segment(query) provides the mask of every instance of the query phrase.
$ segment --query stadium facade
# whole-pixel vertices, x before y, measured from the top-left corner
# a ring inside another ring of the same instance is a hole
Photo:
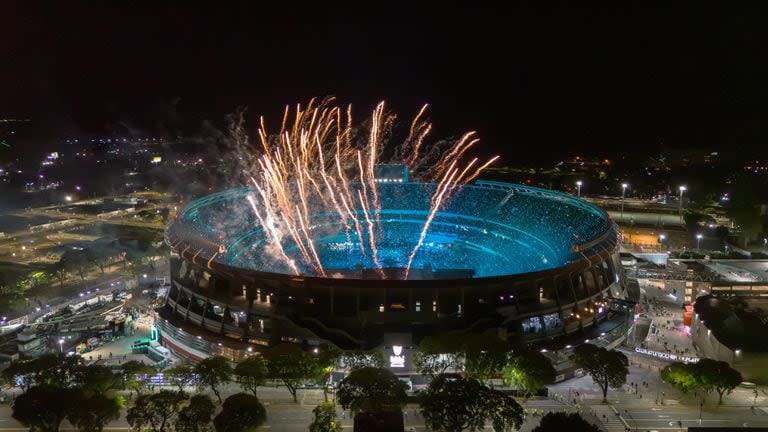
[[[171,287],[156,320],[165,346],[193,360],[219,353],[235,360],[262,347],[284,342],[298,343],[308,347],[330,342],[343,349],[367,349],[388,344],[393,335],[401,335],[406,344],[415,344],[425,335],[456,329],[495,329],[499,334],[531,341],[567,334],[593,325],[605,317],[613,297],[622,297],[625,290],[619,257],[617,228],[604,211],[571,195],[517,184],[483,181],[456,187],[434,217],[408,272],[404,270],[422,234],[436,184],[391,180],[377,184],[380,211],[370,215],[370,231],[342,223],[321,203],[310,203],[312,218],[307,222],[323,271],[300,263],[301,246],[284,239],[284,256],[277,253],[267,240],[246,197],[254,191],[249,188],[232,189],[197,199],[182,209],[166,231],[166,240],[171,248]],[[299,274],[292,272],[286,256],[298,263]],[[374,244],[377,254],[362,245]]]

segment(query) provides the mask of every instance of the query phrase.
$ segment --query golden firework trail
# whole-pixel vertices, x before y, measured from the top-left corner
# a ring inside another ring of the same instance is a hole
[[[258,124],[258,156],[251,179],[254,192],[246,197],[274,257],[296,274],[308,272],[321,276],[327,275],[316,244],[327,232],[327,226],[339,226],[343,231],[350,251],[356,251],[362,259],[368,260],[382,279],[386,277],[380,258],[378,245],[382,235],[381,222],[382,206],[376,167],[379,163],[400,163],[419,168],[411,173],[416,181],[435,183],[428,212],[417,241],[408,257],[405,272],[407,280],[412,265],[428,234],[432,222],[458,185],[473,181],[496,157],[479,166],[477,157],[464,163],[464,156],[478,141],[474,132],[466,133],[446,150],[436,145],[428,146],[425,141],[433,127],[425,118],[428,105],[423,105],[411,122],[404,142],[394,148],[387,146],[396,116],[386,112],[384,102],[379,103],[371,114],[369,130],[363,132],[361,127],[353,125],[352,106],[338,107],[332,97],[321,100],[312,99],[306,106],[285,107],[278,133],[271,135],[267,132],[266,121],[260,117]],[[386,153],[394,154],[384,161]]]

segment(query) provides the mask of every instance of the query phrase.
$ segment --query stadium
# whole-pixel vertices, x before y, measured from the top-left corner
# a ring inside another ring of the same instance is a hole
[[[300,220],[301,233],[282,235],[276,243],[272,231],[282,229],[251,197],[259,195],[253,186],[226,190],[188,203],[166,230],[166,241],[171,248],[171,286],[157,323],[166,345],[192,359],[218,353],[236,360],[251,351],[282,342],[295,342],[309,347],[328,342],[344,349],[368,349],[388,344],[393,335],[402,335],[408,345],[426,335],[453,329],[495,329],[502,334],[531,341],[564,335],[597,323],[607,312],[609,299],[624,292],[615,225],[604,211],[572,195],[516,184],[484,181],[446,186],[430,182],[410,181],[407,167],[377,165],[373,185],[350,183],[351,192],[375,193],[366,209],[363,194],[348,218],[340,218],[328,203],[301,196],[307,220]],[[437,195],[444,200],[435,205]]]

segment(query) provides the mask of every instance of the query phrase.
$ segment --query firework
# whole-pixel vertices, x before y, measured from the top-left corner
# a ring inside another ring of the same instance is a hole
[[[432,221],[458,185],[474,180],[482,170],[495,161],[495,157],[471,171],[478,163],[477,157],[464,162],[467,153],[478,141],[474,132],[468,132],[444,151],[436,146],[429,147],[425,141],[433,127],[425,118],[427,105],[423,106],[410,124],[406,138],[401,144],[393,147],[390,134],[396,116],[386,113],[384,101],[378,104],[370,117],[367,134],[353,124],[352,107],[343,108],[334,104],[334,98],[327,98],[319,102],[313,98],[303,110],[300,104],[293,110],[286,106],[278,134],[269,135],[264,118],[259,118],[256,171],[251,179],[254,191],[247,198],[265,239],[276,258],[297,275],[308,270],[318,275],[327,276],[315,245],[317,227],[312,224],[314,214],[332,215],[332,223],[340,226],[348,243],[364,257],[369,257],[380,277],[386,278],[380,260],[377,242],[381,235],[381,206],[376,176],[376,165],[383,163],[399,163],[418,168],[411,171],[418,181],[435,183],[428,213],[418,239],[407,259],[405,278],[427,235]],[[394,156],[384,157],[389,152]]]

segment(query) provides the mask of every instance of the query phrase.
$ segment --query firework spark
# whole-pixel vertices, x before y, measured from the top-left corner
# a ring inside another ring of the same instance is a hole
[[[297,275],[308,271],[321,276],[327,276],[316,243],[321,234],[313,216],[320,215],[331,220],[325,223],[341,227],[350,249],[358,252],[363,259],[368,259],[381,278],[386,277],[380,258],[377,244],[381,233],[381,205],[375,169],[379,163],[400,163],[419,168],[411,173],[416,180],[435,183],[429,210],[418,239],[407,259],[404,276],[407,280],[412,265],[427,236],[433,220],[458,185],[474,180],[482,170],[495,161],[497,156],[479,166],[477,157],[463,163],[465,155],[478,141],[474,132],[466,133],[447,150],[427,145],[425,141],[433,127],[424,117],[428,106],[424,105],[412,121],[402,144],[393,149],[388,144],[396,116],[387,113],[383,102],[377,105],[371,116],[369,130],[365,133],[353,125],[351,105],[344,108],[335,105],[333,97],[319,101],[312,99],[303,110],[300,104],[293,110],[286,106],[278,134],[268,135],[265,119],[259,118],[257,171],[252,178],[254,192],[247,198],[267,243],[277,259]],[[385,158],[387,151],[394,156]]]

